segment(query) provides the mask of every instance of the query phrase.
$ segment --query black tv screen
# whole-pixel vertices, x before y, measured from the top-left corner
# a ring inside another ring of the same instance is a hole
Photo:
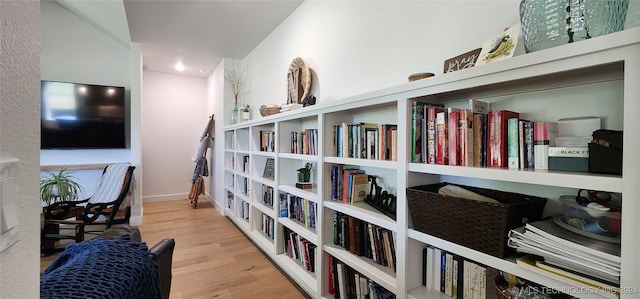
[[[41,81],[41,149],[113,149],[126,147],[125,134],[125,88],[121,87],[49,81]]]

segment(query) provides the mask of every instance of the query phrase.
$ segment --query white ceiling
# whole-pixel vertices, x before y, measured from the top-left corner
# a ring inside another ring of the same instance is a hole
[[[208,76],[223,57],[242,59],[252,50],[301,4],[303,0],[157,0],[94,0],[90,1],[66,0],[57,0],[60,4],[92,24],[120,43],[128,46],[131,41],[139,43],[142,50],[144,67],[153,71],[204,77]],[[178,62],[185,64],[185,69],[182,73],[175,70],[174,66]]]

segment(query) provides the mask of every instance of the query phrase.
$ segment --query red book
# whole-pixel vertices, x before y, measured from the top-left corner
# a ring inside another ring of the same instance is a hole
[[[487,167],[507,167],[507,120],[510,118],[519,118],[519,113],[506,110],[497,110],[495,111],[489,111],[488,116],[487,156]]]
[[[460,165],[465,166],[473,166],[474,135],[473,128],[473,120],[474,116],[473,113],[465,109],[459,110],[459,128],[460,150]]]
[[[458,121],[459,119],[458,110],[453,108],[448,108],[448,131],[449,153],[449,165],[460,165],[460,145],[459,128]]]
[[[436,145],[437,143],[436,152],[436,163],[442,165],[449,165],[448,153],[449,155],[447,138],[448,118],[448,112],[438,112],[436,116]]]

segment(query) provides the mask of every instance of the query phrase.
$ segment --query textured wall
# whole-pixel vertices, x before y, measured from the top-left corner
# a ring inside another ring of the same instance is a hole
[[[19,241],[11,247],[0,253],[0,298],[39,298],[39,243],[40,233],[39,216],[41,209],[38,198],[39,162],[39,138],[40,86],[39,1],[16,0],[0,2],[0,157],[14,157],[20,160],[18,165],[19,173],[16,179],[18,197]]]

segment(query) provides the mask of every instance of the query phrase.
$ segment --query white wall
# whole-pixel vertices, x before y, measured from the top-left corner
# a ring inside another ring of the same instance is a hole
[[[191,180],[195,165],[192,159],[196,151],[200,137],[206,128],[208,121],[208,116],[212,113],[207,103],[207,79],[201,78],[145,71],[143,75],[142,90],[143,96],[141,114],[142,163],[145,167],[141,170],[145,181],[142,190],[143,201],[150,201],[186,199],[191,187]],[[209,192],[208,182],[205,178],[207,192]],[[211,153],[207,157],[211,163]]]
[[[41,15],[40,14],[41,28],[40,37],[42,50],[40,66],[42,80],[47,80],[85,83],[102,85],[125,86],[127,106],[131,107],[131,68],[131,50],[54,1],[41,1],[40,5]],[[131,162],[131,154],[129,149],[123,150],[42,150],[41,157],[43,165],[62,165]],[[127,133],[131,128],[131,108],[127,113]]]
[[[87,83],[101,85],[124,86],[126,91],[126,102],[128,109],[126,113],[126,130],[128,137],[128,149],[101,150],[42,150],[40,165],[69,166],[83,164],[131,163],[136,166],[136,199],[140,198],[141,175],[139,130],[140,100],[141,96],[139,88],[141,69],[140,46],[129,47],[68,10],[54,1],[40,1],[40,16],[41,28],[40,37],[42,50],[40,59],[41,79],[46,80]],[[78,170],[74,174],[85,188],[85,197],[92,194],[100,179],[101,169],[94,170]],[[136,200],[132,208],[132,224],[139,224],[141,215],[141,200]],[[137,85],[133,88],[132,81]]]
[[[39,58],[40,54],[39,33],[40,26],[39,15],[39,2],[30,0],[18,0],[14,1],[0,1],[0,85],[0,158],[13,157],[19,159],[17,176],[15,180],[17,194],[18,242],[0,253],[0,299],[25,298],[39,298],[39,255],[40,233],[39,215],[42,210],[38,199],[39,163],[39,139],[40,83]]]
[[[227,119],[228,112],[225,113],[223,102],[225,90],[223,72],[225,63],[228,59],[225,58],[217,65],[207,79],[207,97],[208,111],[214,111],[216,123],[214,135],[215,138],[213,152],[216,156],[211,159],[212,176],[210,178],[210,183],[211,189],[207,189],[211,196],[211,199],[220,213],[223,214],[224,196],[220,196],[224,191],[224,134],[222,129]]]
[[[312,92],[320,102],[330,101],[407,82],[410,74],[420,72],[432,72],[438,75],[443,73],[443,65],[445,60],[482,46],[483,42],[498,34],[505,28],[519,22],[519,1],[474,1],[306,1],[243,60],[251,70],[251,88],[248,98],[255,108],[264,103],[280,104],[286,101],[286,74],[291,61],[296,57],[302,57],[318,76],[312,83]]]

